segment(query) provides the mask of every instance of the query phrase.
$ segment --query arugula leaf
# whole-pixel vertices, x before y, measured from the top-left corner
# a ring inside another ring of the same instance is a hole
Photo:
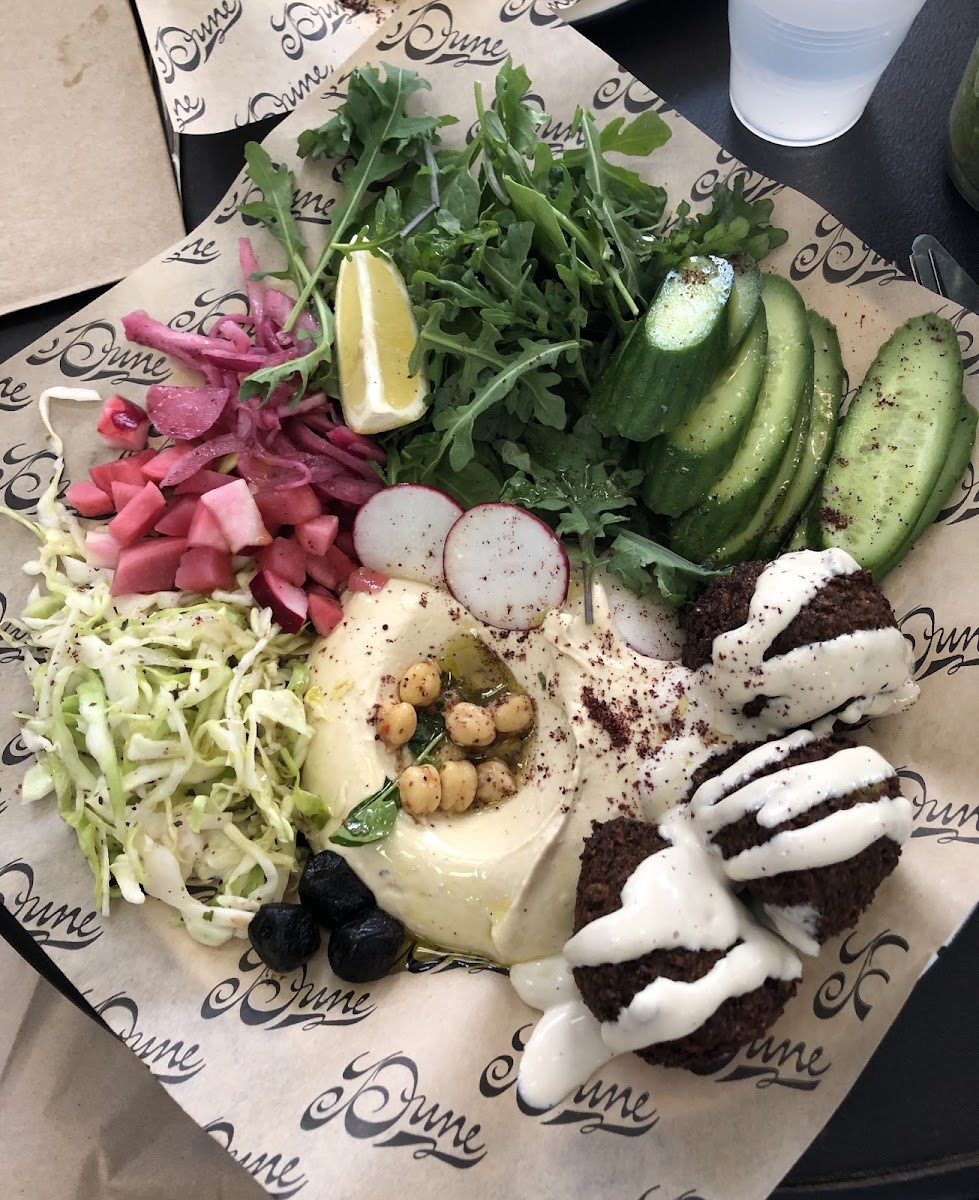
[[[664,599],[675,607],[679,607],[708,579],[728,574],[731,568],[712,570],[691,562],[660,544],[631,530],[625,530],[618,533],[611,546],[605,565],[637,594],[643,594],[656,585]]]
[[[304,286],[309,275],[302,257],[307,249],[292,209],[296,181],[293,172],[283,165],[276,165],[261,143],[247,142],[245,152],[248,175],[263,193],[263,200],[243,203],[238,210],[245,215],[261,222],[287,252],[286,273],[298,287]]]

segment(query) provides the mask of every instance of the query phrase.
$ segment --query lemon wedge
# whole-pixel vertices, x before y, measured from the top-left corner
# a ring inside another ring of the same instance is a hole
[[[335,335],[341,406],[347,427],[360,434],[373,434],[401,427],[420,418],[425,412],[424,399],[428,389],[423,371],[411,376],[407,368],[418,331],[403,278],[390,258],[377,256],[365,250],[345,255],[338,272],[335,303],[336,329]]]

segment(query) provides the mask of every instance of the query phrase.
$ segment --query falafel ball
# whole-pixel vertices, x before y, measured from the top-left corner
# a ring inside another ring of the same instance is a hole
[[[755,990],[727,999],[701,1027],[685,1037],[639,1049],[635,1052],[650,1064],[709,1070],[740,1048],[760,1036],[776,1021],[797,989],[797,980],[768,979]],[[619,817],[595,826],[583,850],[574,917],[574,932],[622,906],[621,895],[623,885],[643,860],[671,846],[654,826],[634,818]],[[728,952],[724,950],[695,950],[680,947],[652,951],[630,961],[575,968],[573,974],[584,1003],[599,1021],[615,1021],[636,994],[660,977],[688,983],[701,978]]]
[[[774,639],[763,655],[766,660],[794,649],[859,631],[897,627],[893,609],[871,573],[862,569],[851,574],[833,576],[824,583],[810,601]],[[694,671],[711,662],[714,638],[718,635],[741,627],[748,620],[750,604],[759,576],[771,564],[767,561],[753,561],[737,565],[730,574],[713,579],[704,592],[685,609],[685,641],[682,654],[682,663]]]
[[[775,917],[780,932],[800,949],[814,951],[809,939],[820,945],[836,934],[855,925],[861,914],[869,907],[882,881],[896,868],[901,852],[901,841],[883,835],[843,860],[831,865],[766,874],[744,880],[745,889]],[[879,782],[865,783],[855,777],[851,790],[802,810],[771,828],[759,823],[757,811],[750,811],[713,832],[710,842],[727,862],[751,848],[765,845],[782,832],[810,827],[839,812],[886,797],[902,801],[899,824],[906,822],[905,838],[910,829],[911,805],[901,796],[899,777],[894,772]],[[828,759],[841,752],[858,748],[854,741],[837,735],[808,741],[755,769],[740,772],[714,801],[730,795],[755,780]],[[774,743],[742,744],[709,758],[693,772],[686,800],[693,803],[699,787],[739,763],[750,752]],[[797,929],[802,937],[791,935]]]

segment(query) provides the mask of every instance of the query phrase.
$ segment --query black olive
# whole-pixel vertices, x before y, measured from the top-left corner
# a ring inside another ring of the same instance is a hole
[[[361,913],[333,930],[328,947],[329,962],[334,973],[342,980],[358,983],[376,980],[388,973],[400,957],[405,941],[404,927],[397,919],[375,907]]]
[[[273,970],[283,972],[290,971],[306,963],[319,948],[321,939],[319,929],[313,915],[299,905],[284,903],[267,903],[260,906],[249,925],[249,936],[252,946],[265,964]]]
[[[336,928],[367,909],[376,907],[374,894],[359,878],[343,857],[335,852],[327,850],[313,855],[308,859],[299,883],[298,891],[301,904],[312,913],[320,924],[328,928]]]

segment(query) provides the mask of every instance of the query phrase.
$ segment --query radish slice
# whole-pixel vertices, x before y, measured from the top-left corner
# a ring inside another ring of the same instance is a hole
[[[260,570],[251,581],[250,590],[257,604],[271,610],[273,619],[287,633],[299,632],[306,620],[308,611],[308,597],[303,590],[264,570]]]
[[[398,484],[375,493],[361,507],[354,522],[353,537],[357,557],[363,565],[388,575],[435,585],[444,584],[443,555],[447,534],[464,513],[461,506],[445,493],[424,485],[414,484]]]
[[[221,414],[230,395],[229,388],[152,385],[147,392],[147,412],[157,430],[166,436],[181,440],[199,437],[209,430]]]
[[[548,610],[562,606],[567,596],[569,577],[568,557],[558,538],[544,522],[518,506],[501,503],[488,503],[475,506],[456,521],[445,540],[444,573],[448,589],[471,613],[486,624],[505,629],[522,630],[536,627]]]
[[[620,637],[636,652],[663,661],[680,661],[682,646],[682,636],[674,613],[665,606],[649,598],[639,598],[622,583],[605,571],[595,581],[605,590],[612,622]]]

